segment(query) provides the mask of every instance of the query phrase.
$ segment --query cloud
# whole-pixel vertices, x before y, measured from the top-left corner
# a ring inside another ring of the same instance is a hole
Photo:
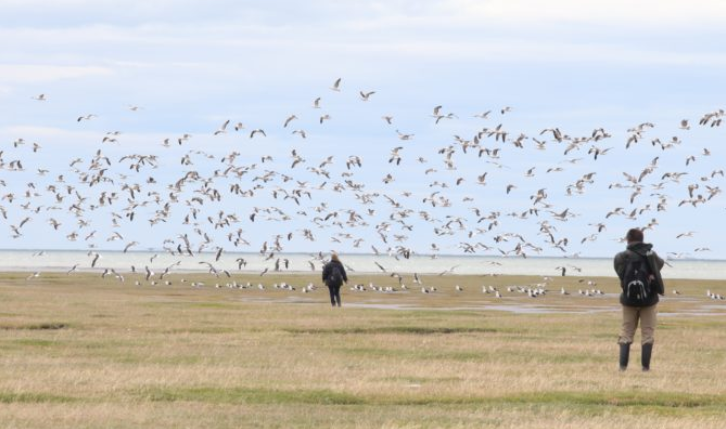
[[[430,3],[419,16],[437,17],[442,21],[453,18],[457,24],[465,23],[489,26],[505,26],[516,25],[520,28],[526,26],[557,26],[568,24],[640,27],[661,27],[665,32],[675,27],[699,27],[705,25],[720,27],[726,16],[726,3],[718,0],[696,0],[685,2],[678,0],[597,0],[593,1],[569,0],[552,0],[545,2],[534,0],[443,0]]]
[[[217,25],[200,24],[192,30],[168,25],[129,27],[95,26],[74,28],[69,30],[47,29],[2,29],[0,35],[5,39],[23,39],[24,46],[9,55],[20,61],[31,62],[26,52],[47,53],[51,62],[56,55],[58,65],[0,64],[0,78],[15,82],[34,82],[113,74],[115,67],[135,69],[170,67],[175,70],[214,75],[237,73],[252,77],[283,76],[288,69],[280,66],[291,62],[305,65],[294,69],[296,73],[320,73],[332,68],[354,69],[376,64],[405,69],[409,62],[434,63],[457,61],[473,64],[499,64],[507,62],[545,63],[556,65],[560,63],[587,63],[621,65],[726,66],[726,54],[715,47],[704,46],[699,49],[593,38],[541,37],[529,30],[513,35],[500,35],[495,32],[468,32],[432,37],[425,27],[425,21],[402,23],[400,32],[394,29],[395,18],[388,17],[381,21],[352,21],[348,31],[341,31],[337,24],[331,24],[329,31],[314,28]],[[68,57],[102,65],[83,66],[59,65],[68,62]],[[381,72],[381,67],[371,67],[366,73]]]
[[[31,83],[50,82],[67,79],[84,78],[94,76],[106,76],[112,74],[112,70],[106,67],[96,66],[78,66],[27,64],[0,64],[0,80],[11,83]]]

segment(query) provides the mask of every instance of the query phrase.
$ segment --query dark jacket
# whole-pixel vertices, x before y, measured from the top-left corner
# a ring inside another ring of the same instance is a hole
[[[644,257],[648,262],[649,267],[655,279],[652,285],[656,293],[650,295],[650,297],[644,302],[635,303],[628,300],[623,290],[620,296],[620,304],[627,306],[638,306],[645,307],[653,305],[659,302],[658,295],[664,295],[664,283],[662,279],[660,271],[664,265],[664,260],[657,255],[652,249],[652,244],[646,243],[634,243],[627,246],[626,250],[617,254],[614,258],[614,268],[621,282],[621,287],[628,261],[632,258],[639,258]]]
[[[341,275],[342,275],[343,281],[347,283],[348,279],[345,269],[342,263],[338,261],[331,261],[326,264],[323,269],[322,275],[322,279],[323,283],[330,287],[332,286],[339,287],[343,284],[337,284],[335,285],[327,283],[332,273],[333,266],[337,266],[340,271]]]

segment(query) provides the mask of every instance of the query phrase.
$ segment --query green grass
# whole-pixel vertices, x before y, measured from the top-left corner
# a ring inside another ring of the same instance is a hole
[[[485,352],[463,351],[454,351],[444,350],[434,351],[403,349],[379,348],[342,348],[335,350],[352,356],[359,356],[369,358],[391,358],[399,360],[406,360],[410,361],[427,360],[458,361],[479,361],[483,362],[491,358],[491,354]]]
[[[293,404],[334,405],[356,405],[365,403],[362,399],[353,395],[324,389],[304,390],[279,390],[260,388],[222,388],[210,386],[208,387],[173,388],[156,388],[134,393],[142,400],[147,400],[159,402],[179,402],[177,401],[234,404],[274,404],[278,405]]]
[[[73,397],[46,393],[38,393],[26,392],[18,393],[0,392],[0,404],[36,404],[59,403],[70,403],[75,402],[79,399]]]
[[[710,395],[688,394],[677,392],[644,392],[622,391],[620,392],[540,392],[495,398],[490,399],[495,402],[510,404],[537,404],[577,406],[628,407],[636,408],[641,407],[684,408],[717,407],[726,409],[726,395]]]
[[[11,340],[11,343],[18,346],[33,347],[46,347],[57,346],[60,344],[56,341],[39,339],[31,338],[26,339],[19,339]]]
[[[633,407],[683,408],[726,407],[726,395],[690,395],[674,392],[645,393],[641,392],[612,392],[594,393],[549,391],[507,396],[451,396],[447,395],[417,396],[356,395],[324,389],[309,389],[285,390],[262,388],[246,388],[242,387],[222,388],[211,386],[202,387],[152,388],[130,393],[140,399],[161,402],[195,402],[232,404],[321,405],[411,406],[472,405],[484,406],[501,405],[541,405],[574,407],[578,406],[613,407]]]

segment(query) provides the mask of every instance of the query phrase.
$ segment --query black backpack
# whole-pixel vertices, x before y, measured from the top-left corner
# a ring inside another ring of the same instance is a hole
[[[627,259],[624,275],[621,284],[626,300],[634,305],[645,304],[654,292],[651,286],[651,272],[647,258],[632,251]]]
[[[342,285],[343,281],[343,277],[340,266],[335,263],[331,264],[330,273],[327,279],[327,285],[337,287]]]

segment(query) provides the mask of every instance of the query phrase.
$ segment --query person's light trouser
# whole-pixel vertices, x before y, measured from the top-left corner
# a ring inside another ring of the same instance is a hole
[[[622,330],[619,338],[618,343],[623,344],[631,344],[640,320],[641,330],[641,344],[652,344],[654,341],[654,332],[656,324],[657,308],[657,304],[647,307],[640,307],[622,306],[623,314]]]

